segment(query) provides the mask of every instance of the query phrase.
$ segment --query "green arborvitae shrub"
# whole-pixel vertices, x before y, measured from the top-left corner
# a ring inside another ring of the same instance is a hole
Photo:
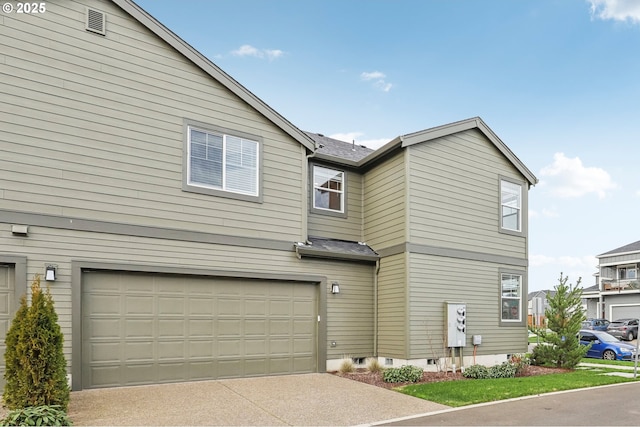
[[[532,365],[550,365],[555,367],[572,369],[576,367],[588,350],[589,346],[581,346],[579,342],[578,333],[581,327],[581,323],[585,318],[584,310],[582,306],[582,290],[579,286],[581,280],[579,279],[575,287],[567,283],[569,277],[563,277],[561,272],[559,283],[555,288],[555,295],[546,294],[549,308],[545,310],[545,316],[547,320],[547,327],[533,331],[543,340],[533,350],[531,358]]]
[[[63,351],[63,335],[59,326],[53,300],[48,290],[44,293],[40,286],[40,277],[36,276],[31,286],[31,305],[28,305],[26,296],[21,298],[21,304],[6,337],[5,365],[5,387],[3,395],[5,405],[10,409],[19,409],[38,406],[58,406],[66,411],[68,405],[70,392],[66,377],[66,362]]]
[[[406,365],[399,368],[392,368],[386,369],[383,373],[383,381],[392,383],[409,382],[416,382],[422,379],[424,372],[422,368],[415,366],[410,365]]]
[[[21,409],[16,409],[9,412],[0,422],[0,426],[71,426],[72,424],[65,411],[59,406],[34,406]]]

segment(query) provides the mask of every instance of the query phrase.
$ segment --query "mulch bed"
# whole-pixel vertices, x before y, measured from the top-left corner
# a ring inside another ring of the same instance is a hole
[[[335,375],[345,378],[365,383],[379,387],[390,389],[412,384],[430,383],[448,381],[469,381],[459,371],[455,373],[451,372],[424,372],[421,380],[415,383],[388,383],[383,381],[381,372],[373,373],[364,368],[360,368],[351,373],[331,372]],[[554,368],[538,366],[529,366],[519,376],[519,377],[571,372],[567,369]]]

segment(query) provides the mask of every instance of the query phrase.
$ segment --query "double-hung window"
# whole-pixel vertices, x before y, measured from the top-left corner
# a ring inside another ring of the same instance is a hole
[[[316,209],[340,213],[344,213],[345,187],[345,172],[320,166],[314,165],[313,170],[313,207]]]
[[[501,199],[501,228],[508,231],[521,232],[522,230],[522,185],[501,179],[500,185]]]
[[[522,275],[507,273],[501,273],[500,291],[501,317],[502,322],[518,322],[522,321]]]
[[[188,127],[188,176],[187,181],[188,185],[251,196],[259,196],[259,142],[240,137],[192,127]]]

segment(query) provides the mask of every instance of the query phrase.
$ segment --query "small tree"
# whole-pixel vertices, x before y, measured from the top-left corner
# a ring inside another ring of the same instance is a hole
[[[579,286],[581,279],[579,278],[575,286],[567,284],[568,278],[561,273],[559,283],[555,288],[555,295],[546,294],[549,308],[544,311],[547,321],[547,329],[541,328],[535,331],[544,342],[535,347],[532,357],[535,364],[554,364],[556,367],[574,369],[586,353],[589,347],[580,345],[578,335],[582,322],[586,317],[581,303],[582,290]]]
[[[54,308],[54,303],[49,291],[43,292],[40,286],[40,277],[36,276],[31,286],[31,306],[28,305],[26,296],[22,296],[20,306],[5,339],[6,344],[5,359],[6,368],[5,375],[5,387],[3,396],[5,404],[9,409],[19,409],[33,406],[52,405],[59,405],[66,411],[69,400],[69,389],[66,378],[66,362],[63,351],[63,335],[57,322],[58,318]]]

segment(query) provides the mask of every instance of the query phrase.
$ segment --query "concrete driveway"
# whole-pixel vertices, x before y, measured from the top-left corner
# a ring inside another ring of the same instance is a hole
[[[325,425],[340,426],[368,424],[446,409],[449,407],[366,384],[324,373],[196,382],[90,390],[72,392],[68,413],[75,426],[122,425],[153,426],[182,425],[202,426],[207,425],[261,425],[279,426],[284,425]]]

